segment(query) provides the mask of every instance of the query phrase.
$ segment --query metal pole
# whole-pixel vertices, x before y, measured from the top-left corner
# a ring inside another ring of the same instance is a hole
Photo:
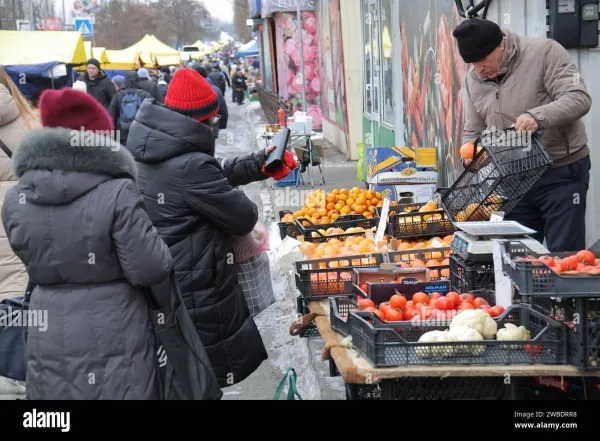
[[[34,0],[29,0],[28,3],[28,13],[30,25],[30,31],[35,31],[36,29],[35,25],[34,12],[34,5],[33,7]]]
[[[300,66],[302,82],[302,108],[305,113],[307,109],[306,104],[306,92],[305,69],[304,61],[303,44],[302,20],[301,13],[301,0],[296,0],[297,12],[297,30],[299,42],[300,50]]]
[[[62,0],[62,28],[63,32],[65,30],[66,22],[66,15],[65,6],[65,2],[66,1]]]

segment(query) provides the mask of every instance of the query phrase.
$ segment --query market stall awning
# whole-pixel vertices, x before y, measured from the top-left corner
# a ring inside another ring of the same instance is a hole
[[[239,49],[236,55],[238,57],[246,57],[257,56],[261,53],[260,52],[257,40],[255,39],[240,48]]]
[[[57,62],[68,64],[81,64],[87,61],[83,38],[81,33],[66,31],[0,31],[0,65],[27,65]]]
[[[105,51],[108,61],[102,68],[108,70],[133,70],[139,68],[141,64],[140,57],[139,53],[134,52],[126,50],[107,50]]]
[[[156,58],[156,63],[160,66],[179,66],[182,64],[181,61],[181,56],[179,55],[157,55]]]

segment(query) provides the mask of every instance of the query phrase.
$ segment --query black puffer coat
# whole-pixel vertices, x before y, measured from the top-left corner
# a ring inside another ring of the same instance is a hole
[[[108,109],[111,102],[116,93],[116,89],[113,83],[101,69],[94,80],[90,79],[87,72],[79,76],[78,81],[82,81],[86,83],[87,89],[87,93],[92,96],[103,106]]]
[[[208,354],[221,387],[231,386],[245,379],[268,357],[260,334],[250,314],[233,261],[231,236],[250,234],[258,219],[258,208],[237,186],[267,178],[260,172],[265,158],[263,153],[235,159],[222,165],[214,156],[215,143],[210,128],[201,123],[166,108],[155,101],[145,100],[130,129],[127,147],[138,163],[140,189],[145,199],[147,212],[162,238],[170,248],[184,301]]]

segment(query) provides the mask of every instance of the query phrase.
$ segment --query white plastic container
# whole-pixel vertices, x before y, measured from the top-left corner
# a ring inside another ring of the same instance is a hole
[[[304,134],[311,134],[313,129],[313,118],[308,116],[307,116],[305,121],[305,125]]]

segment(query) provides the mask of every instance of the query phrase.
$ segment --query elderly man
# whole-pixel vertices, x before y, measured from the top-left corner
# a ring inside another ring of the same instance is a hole
[[[519,36],[507,30],[502,31],[498,25],[485,19],[474,18],[463,21],[454,31],[460,53],[464,61],[472,64],[465,81],[464,107],[466,119],[462,142],[473,142],[487,131],[502,130],[514,125],[517,132],[529,134],[540,132],[541,143],[553,161],[553,165],[507,217],[537,231],[535,238],[541,242],[545,239],[550,252],[575,251],[585,248],[585,225],[586,197],[589,186],[591,162],[587,136],[582,118],[590,111],[592,101],[581,76],[567,51],[557,42],[549,39]],[[517,119],[514,123],[498,113],[500,112]]]

